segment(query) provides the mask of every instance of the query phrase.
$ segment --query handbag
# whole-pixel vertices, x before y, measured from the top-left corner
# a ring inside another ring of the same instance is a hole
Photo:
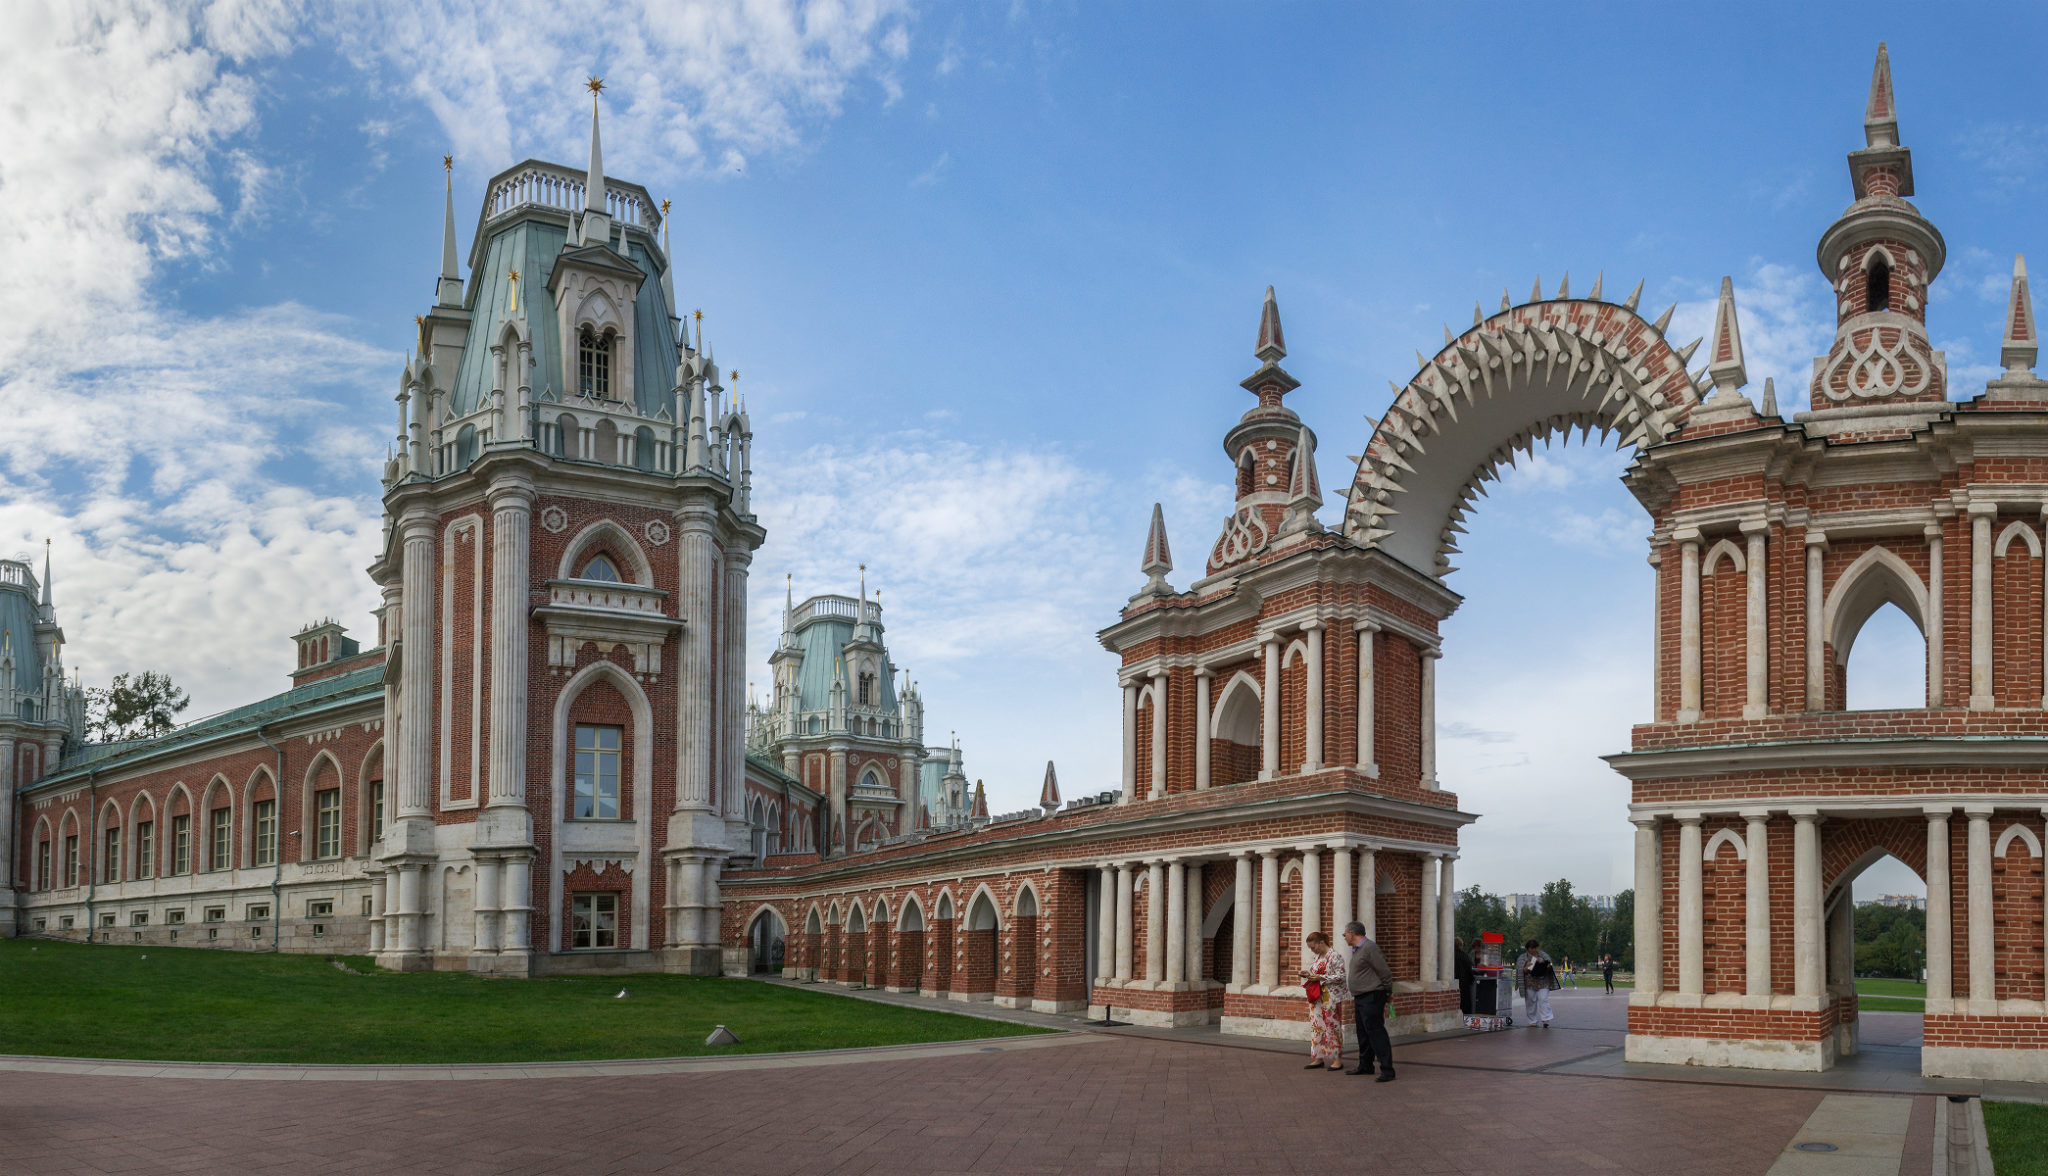
[[[1312,1003],[1320,1003],[1324,993],[1322,981],[1315,979],[1309,979],[1304,986],[1306,997]]]

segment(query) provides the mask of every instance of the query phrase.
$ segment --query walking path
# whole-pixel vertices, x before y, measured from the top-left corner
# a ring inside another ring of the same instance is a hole
[[[767,1173],[896,1174],[987,1173],[1263,1174],[1311,1171],[1502,1174],[1571,1171],[1748,1176],[1933,1176],[1937,1112],[1956,1106],[1924,1089],[1899,1059],[1917,1058],[1918,1018],[1896,1014],[1865,1017],[1866,1052],[1854,1065],[1813,1077],[1619,1063],[1626,997],[1563,994],[1556,1028],[1430,1037],[1397,1045],[1400,1080],[1387,1084],[1303,1068],[1303,1047],[1196,1030],[1088,1029],[1077,1019],[880,993],[850,994],[1070,1030],[1041,1036],[815,1054],[492,1067],[239,1067],[17,1059],[0,1060],[0,1171],[14,1172],[397,1173]],[[463,1079],[503,1079],[483,1097]],[[229,1098],[223,1092],[204,1077],[237,1079]],[[1798,1143],[1832,1143],[1835,1152],[1805,1152]]]

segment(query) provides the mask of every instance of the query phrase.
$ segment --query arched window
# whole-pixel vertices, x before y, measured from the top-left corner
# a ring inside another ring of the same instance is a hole
[[[465,468],[477,458],[479,450],[477,431],[473,425],[465,424],[457,431],[455,460],[458,469]]]
[[[1891,268],[1883,258],[1879,257],[1872,262],[1867,271],[1866,302],[1866,311],[1880,311],[1890,309],[1891,289]]]
[[[587,325],[579,332],[578,349],[578,368],[579,390],[582,395],[598,398],[609,398],[611,387],[611,366],[612,336],[609,330],[601,336]]]
[[[655,463],[656,455],[655,451],[656,441],[653,431],[647,427],[641,426],[634,431],[633,460],[634,467],[643,471],[653,471],[656,467]]]
[[[553,443],[553,457],[567,457],[573,453],[577,456],[581,455],[580,441],[575,440],[580,430],[576,417],[567,413],[562,413],[555,423]]]
[[[587,580],[620,583],[623,579],[615,565],[606,555],[600,554],[592,557],[579,574],[580,579]]]
[[[875,691],[876,675],[871,672],[861,672],[857,678],[857,705],[866,706],[871,706],[875,704]]]

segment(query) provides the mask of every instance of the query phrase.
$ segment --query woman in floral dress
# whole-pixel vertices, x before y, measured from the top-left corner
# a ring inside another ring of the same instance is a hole
[[[1310,1004],[1310,1039],[1311,1061],[1307,1069],[1325,1068],[1332,1072],[1343,1070],[1341,1009],[1343,1000],[1348,995],[1343,954],[1332,950],[1332,940],[1324,933],[1319,931],[1307,936],[1306,945],[1318,955],[1308,969],[1299,973],[1305,984],[1316,981],[1321,987],[1319,997]]]

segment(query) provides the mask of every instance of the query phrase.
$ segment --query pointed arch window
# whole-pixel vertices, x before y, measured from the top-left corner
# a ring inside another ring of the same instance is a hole
[[[876,704],[875,695],[876,675],[871,672],[860,672],[857,677],[857,705],[864,706],[871,706]]]
[[[623,582],[623,578],[609,557],[600,554],[593,557],[584,567],[578,577],[584,580],[618,583]]]
[[[1866,300],[1866,311],[1882,311],[1890,309],[1891,291],[1891,268],[1885,259],[1881,256],[1873,260],[1867,271]]]
[[[578,348],[578,368],[579,390],[583,396],[608,399],[611,395],[612,334],[609,330],[601,335],[586,325],[579,333]]]

